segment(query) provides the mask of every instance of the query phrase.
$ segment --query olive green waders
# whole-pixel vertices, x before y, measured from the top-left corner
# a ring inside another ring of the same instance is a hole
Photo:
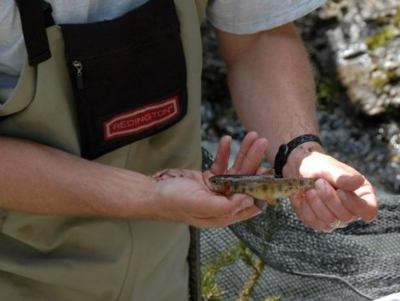
[[[24,301],[53,300],[61,301],[138,300],[142,301],[173,300],[187,300],[189,295],[188,281],[189,277],[188,252],[190,241],[189,227],[184,224],[141,220],[125,220],[33,215],[3,210],[0,219],[0,300]],[[53,25],[46,28],[51,57],[37,64],[26,64],[15,88],[0,106],[0,134],[34,141],[61,149],[77,156],[82,156],[82,131],[79,124],[79,115],[65,56],[65,49],[62,26]],[[93,156],[97,162],[135,171],[149,175],[166,168],[201,169],[200,122],[200,83],[202,63],[201,58],[200,20],[207,1],[174,0],[176,11],[179,20],[186,70],[187,106],[184,116],[157,132]],[[178,110],[173,96],[168,98],[156,100],[155,105],[150,104],[137,108],[126,108],[126,112],[109,117],[103,124],[111,140],[125,134],[124,130],[134,116],[151,108],[153,116],[170,113],[165,106],[172,104],[171,110]],[[153,121],[157,126],[164,121],[161,117]],[[140,130],[130,127],[130,131],[135,134]],[[8,91],[0,88],[2,98]],[[158,70],[168,76],[168,70]],[[169,118],[176,116],[171,113]]]

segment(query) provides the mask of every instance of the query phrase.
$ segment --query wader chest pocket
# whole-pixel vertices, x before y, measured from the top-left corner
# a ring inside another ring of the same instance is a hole
[[[180,28],[173,0],[153,0],[140,7],[114,20],[87,24],[75,24],[61,25],[65,42],[66,57],[76,100],[76,107],[79,121],[82,156],[91,160],[117,148],[163,131],[183,118],[187,111],[186,67],[180,36]]]

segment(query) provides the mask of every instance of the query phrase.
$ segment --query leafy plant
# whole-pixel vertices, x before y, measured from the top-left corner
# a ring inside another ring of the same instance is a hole
[[[264,270],[265,264],[249,250],[243,242],[239,242],[229,250],[224,251],[217,257],[202,266],[202,297],[208,301],[223,301],[224,293],[218,284],[216,278],[223,268],[232,265],[238,260],[242,260],[245,264],[253,269],[253,272],[250,278],[240,293],[237,301],[245,301],[249,300],[254,289],[258,282],[259,278]],[[281,296],[274,296],[276,297],[267,298],[265,301],[279,301]]]

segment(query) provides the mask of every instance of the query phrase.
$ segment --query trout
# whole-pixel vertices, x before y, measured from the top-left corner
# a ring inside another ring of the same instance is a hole
[[[311,188],[314,188],[316,179],[312,178],[274,178],[273,176],[265,175],[218,175],[210,178],[209,181],[210,182],[209,189],[214,192],[220,193],[226,195],[230,195],[236,193],[241,193],[249,195],[257,199],[267,202],[272,205],[276,205],[276,199],[288,197],[299,191]]]

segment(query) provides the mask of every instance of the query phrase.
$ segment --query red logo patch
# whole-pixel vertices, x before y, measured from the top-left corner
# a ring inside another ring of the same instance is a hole
[[[105,140],[108,140],[119,137],[127,136],[147,130],[169,121],[179,115],[179,110],[180,112],[178,97],[176,96],[171,98],[144,106],[131,111],[125,112],[117,115],[103,123]]]

